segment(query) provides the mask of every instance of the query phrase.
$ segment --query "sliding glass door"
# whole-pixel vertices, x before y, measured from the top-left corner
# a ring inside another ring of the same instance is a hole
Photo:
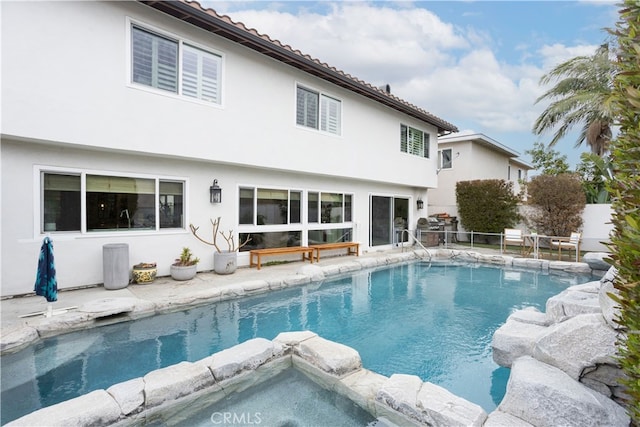
[[[408,215],[409,199],[405,198],[372,195],[370,199],[370,246],[390,245],[402,241],[407,241],[407,234],[402,231],[408,228]]]

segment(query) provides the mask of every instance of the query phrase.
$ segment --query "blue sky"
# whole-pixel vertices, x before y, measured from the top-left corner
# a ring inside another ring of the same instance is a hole
[[[546,105],[534,102],[546,89],[538,84],[541,76],[557,64],[579,55],[589,55],[609,37],[603,28],[613,28],[618,18],[618,9],[614,1],[433,1],[411,2],[389,1],[277,1],[202,1],[203,6],[210,7],[258,31],[376,86],[389,84],[394,94],[454,124],[464,133],[482,133],[518,151],[524,160],[531,160],[525,153],[537,141],[547,143],[552,135],[535,136],[531,131],[533,123]],[[588,147],[574,148],[577,136],[575,131],[556,145],[555,149],[566,155],[572,168],[578,163],[580,154]]]

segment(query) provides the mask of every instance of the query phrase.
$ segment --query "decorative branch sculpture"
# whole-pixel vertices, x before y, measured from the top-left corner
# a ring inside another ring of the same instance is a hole
[[[212,226],[212,241],[208,241],[204,239],[197,234],[199,227],[197,227],[192,224],[189,226],[192,233],[197,239],[206,244],[214,247],[219,252],[223,252],[220,248],[217,243],[217,235],[220,234],[226,241],[230,252],[237,251],[251,241],[250,235],[248,235],[245,241],[240,243],[236,248],[233,231],[234,230],[230,229],[227,236],[224,231],[219,231],[221,217],[218,217],[216,220],[210,219]]]

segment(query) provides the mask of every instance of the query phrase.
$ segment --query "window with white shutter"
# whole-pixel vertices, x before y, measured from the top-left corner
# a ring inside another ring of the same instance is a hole
[[[321,98],[321,130],[327,132],[338,135],[341,133],[341,103],[337,100],[323,95]]]
[[[182,62],[182,91],[183,95],[192,97],[215,103],[219,103],[219,80],[221,64],[221,57],[202,50],[184,44]]]
[[[177,93],[178,59],[178,42],[165,38],[141,29],[137,27],[133,27],[132,38],[133,36],[132,51],[133,55],[132,62],[133,82],[153,87],[159,89]]]
[[[312,127],[310,128],[318,129],[318,99],[319,95],[316,93],[301,87],[297,87],[296,123],[301,126]]]
[[[296,88],[296,124],[300,126],[304,126],[337,135],[341,135],[341,101],[334,98],[300,86]]]
[[[401,124],[400,127],[400,146],[401,152],[403,152],[421,157],[429,158],[429,134],[417,129]]]
[[[180,40],[167,37],[134,25],[132,29],[132,82],[138,84],[217,104],[221,104],[221,79],[222,57],[213,53],[192,46]]]

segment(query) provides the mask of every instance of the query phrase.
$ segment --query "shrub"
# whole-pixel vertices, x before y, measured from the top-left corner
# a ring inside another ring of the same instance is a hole
[[[491,233],[501,233],[504,229],[513,227],[519,220],[518,208],[519,198],[513,193],[513,183],[496,179],[492,180],[459,181],[456,186],[456,201],[461,224],[468,231]]]
[[[635,0],[625,0],[615,32],[619,46],[618,60],[620,72],[614,80],[613,107],[619,120],[620,133],[610,146],[614,178],[607,183],[612,199],[614,229],[611,238],[612,260],[619,273],[614,284],[620,295],[618,301],[621,308],[620,316],[617,321],[625,332],[618,343],[619,362],[627,377],[621,381],[627,388],[626,393],[628,397],[626,406],[634,426],[640,425],[640,285],[640,215],[638,211],[640,204],[640,182],[637,169],[640,162],[640,129],[638,111],[640,104],[640,65],[638,58],[640,43],[637,36],[640,32],[640,4]]]
[[[528,203],[532,208],[527,215],[527,222],[536,229],[538,233],[550,236],[569,236],[571,232],[577,231],[582,225],[582,213],[586,204],[586,200],[581,181],[577,175],[572,174],[542,175],[533,177],[528,186]]]

